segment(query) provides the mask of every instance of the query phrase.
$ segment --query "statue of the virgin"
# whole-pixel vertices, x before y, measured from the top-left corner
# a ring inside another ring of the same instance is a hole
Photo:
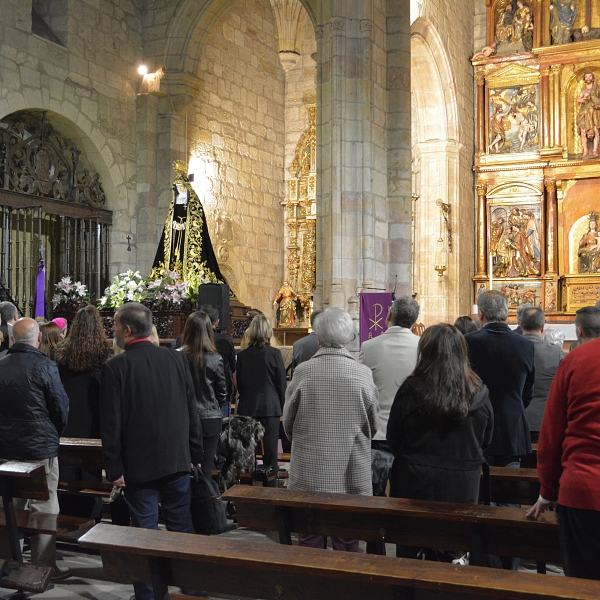
[[[173,167],[177,174],[173,184],[173,194],[163,232],[157,250],[150,276],[151,280],[159,277],[162,269],[179,272],[184,281],[195,287],[203,283],[226,283],[220,271],[210,238],[202,205],[187,176],[187,165],[181,161],[174,161]]]

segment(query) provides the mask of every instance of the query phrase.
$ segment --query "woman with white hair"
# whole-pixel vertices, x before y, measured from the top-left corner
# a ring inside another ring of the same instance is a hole
[[[298,365],[291,383],[287,388],[283,422],[285,433],[292,443],[290,472],[288,488],[311,491],[372,495],[371,470],[371,439],[377,429],[379,407],[378,394],[370,369],[356,361],[344,346],[355,338],[352,318],[342,309],[330,308],[320,314],[314,326],[321,348],[311,359]],[[322,536],[298,535],[299,545],[326,548],[326,539]],[[332,539],[333,549],[358,552],[358,540]]]

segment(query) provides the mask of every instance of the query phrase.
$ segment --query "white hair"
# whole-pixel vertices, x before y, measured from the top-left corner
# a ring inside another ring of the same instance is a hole
[[[317,334],[320,345],[324,347],[337,348],[341,348],[354,339],[354,327],[351,316],[345,311],[339,308],[331,307],[322,312],[319,316],[314,325],[314,329]]]

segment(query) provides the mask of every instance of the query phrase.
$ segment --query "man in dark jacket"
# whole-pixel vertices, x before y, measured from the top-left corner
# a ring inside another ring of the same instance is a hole
[[[61,382],[56,364],[38,349],[41,339],[39,327],[35,320],[23,317],[12,326],[13,344],[6,357],[0,360],[0,458],[38,463],[45,466],[50,498],[45,501],[29,500],[30,511],[59,514],[57,487],[59,474],[58,459],[59,438],[67,423],[69,401]],[[31,539],[32,563],[55,567],[54,579],[62,579],[71,575],[68,568],[57,569],[56,565],[55,538],[50,535],[33,535]],[[25,500],[15,499],[15,506],[22,509],[25,504]]]
[[[486,291],[478,297],[479,317],[483,325],[481,329],[465,336],[472,367],[489,389],[491,402],[494,410],[494,430],[492,442],[486,453],[487,461],[493,466],[518,466],[521,457],[531,453],[530,435],[525,414],[525,407],[531,401],[535,376],[534,359],[534,346],[532,342],[513,332],[505,322],[508,315],[508,305],[506,297],[498,291]]]
[[[531,340],[534,344],[535,382],[532,401],[526,408],[526,414],[531,436],[531,441],[537,443],[538,441],[547,398],[557,369],[564,356],[560,346],[550,344],[542,339],[545,322],[545,315],[540,307],[530,307],[523,312],[521,320],[522,333],[525,338]]]
[[[127,351],[104,363],[101,373],[100,404],[100,425],[103,449],[103,457],[108,479],[115,485],[123,488],[130,512],[133,526],[152,529],[158,529],[158,506],[160,502],[167,530],[194,533],[190,510],[190,463],[200,464],[203,454],[201,433],[193,383],[188,367],[181,353],[154,346],[148,338],[152,331],[152,313],[147,307],[135,302],[129,302],[116,311],[114,335],[117,345]],[[151,600],[154,598],[151,584],[134,582],[136,600]]]

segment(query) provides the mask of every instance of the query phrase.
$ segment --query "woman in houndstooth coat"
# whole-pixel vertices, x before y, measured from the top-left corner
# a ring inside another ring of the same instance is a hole
[[[352,318],[342,309],[330,308],[319,315],[314,326],[321,348],[313,357],[296,368],[291,384],[287,388],[283,422],[285,433],[292,443],[290,471],[288,488],[311,491],[372,495],[371,470],[371,439],[377,429],[379,407],[378,390],[373,382],[371,370],[357,362],[343,346],[354,338]],[[321,547],[324,539],[319,536],[299,536],[299,545]],[[334,549],[357,550],[358,542],[333,539]]]

